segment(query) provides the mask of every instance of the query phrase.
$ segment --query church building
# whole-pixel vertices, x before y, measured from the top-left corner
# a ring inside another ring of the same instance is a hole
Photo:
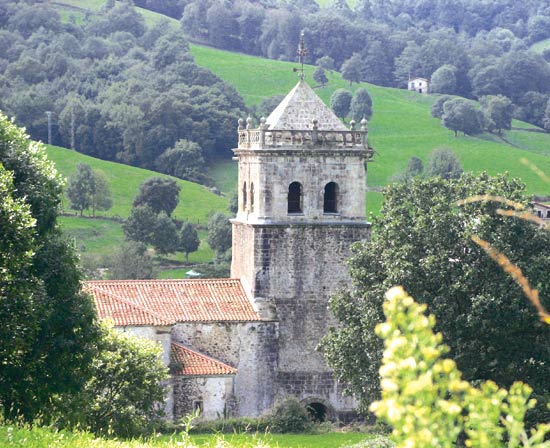
[[[294,396],[310,408],[317,418],[349,420],[357,414],[354,397],[344,396],[343,389],[316,348],[320,340],[335,323],[328,307],[329,298],[351,282],[346,265],[352,242],[369,239],[370,227],[366,220],[366,167],[373,154],[367,143],[366,119],[357,125],[352,120],[349,130],[322,101],[304,80],[304,76],[267,119],[262,118],[256,128],[251,119],[239,120],[238,143],[233,155],[238,164],[238,213],[232,221],[233,237],[231,279],[87,281],[84,288],[93,295],[100,319],[112,319],[116,328],[157,341],[163,345],[164,361],[170,368],[171,378],[166,408],[169,417],[177,419],[198,408],[204,420],[234,416],[258,416],[268,411],[279,397]]]

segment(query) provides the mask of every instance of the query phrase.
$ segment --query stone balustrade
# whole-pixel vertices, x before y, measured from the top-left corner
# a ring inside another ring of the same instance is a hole
[[[286,146],[296,147],[305,146],[311,147],[315,146],[331,148],[354,148],[361,147],[369,149],[367,141],[367,131],[359,131],[355,130],[343,131],[303,130],[269,130],[261,129],[240,129],[238,132],[238,149],[261,149],[274,148]]]

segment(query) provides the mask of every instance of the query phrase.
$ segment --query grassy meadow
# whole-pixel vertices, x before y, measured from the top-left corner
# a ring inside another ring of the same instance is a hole
[[[458,155],[466,170],[475,172],[486,171],[492,174],[507,172],[524,180],[529,192],[544,194],[550,191],[550,186],[528,167],[519,161],[524,158],[545,172],[550,173],[550,134],[530,132],[523,129],[504,132],[503,138],[488,134],[477,136],[460,136],[455,138],[452,132],[444,128],[438,119],[431,117],[430,108],[438,95],[423,95],[400,89],[386,88],[364,83],[351,86],[341,78],[339,73],[328,73],[329,83],[324,87],[315,90],[327,104],[331,95],[337,88],[347,88],[354,91],[359,87],[366,87],[372,96],[374,114],[369,123],[369,141],[376,151],[375,161],[368,168],[368,185],[372,187],[382,187],[391,181],[391,177],[404,169],[409,158],[415,155],[426,161],[430,152],[437,148],[449,147]],[[297,76],[291,71],[296,64],[231,53],[207,47],[192,45],[192,52],[198,64],[207,67],[220,77],[234,85],[249,105],[259,103],[264,97],[288,92],[297,82]],[[314,66],[306,66],[306,79],[311,83]],[[533,126],[525,126],[518,122],[518,126],[527,129]],[[214,173],[220,168],[214,168]]]
[[[368,179],[367,214],[377,214],[382,202],[381,188],[390,182],[393,176],[404,169],[409,158],[416,155],[426,162],[430,153],[436,148],[447,147],[456,152],[466,170],[476,172],[487,171],[491,174],[509,172],[511,176],[519,177],[526,183],[528,192],[543,195],[550,194],[550,185],[528,166],[534,166],[546,173],[550,173],[550,134],[529,131],[533,126],[514,120],[514,130],[504,132],[502,136],[488,134],[456,137],[429,114],[437,95],[423,95],[399,89],[381,87],[364,83],[350,86],[337,72],[327,73],[329,81],[326,86],[314,88],[327,105],[331,95],[337,88],[346,88],[352,91],[365,86],[372,96],[374,113],[369,123],[369,140],[376,152],[375,161],[368,166]],[[221,78],[235,86],[249,106],[259,104],[263,98],[278,94],[285,94],[297,83],[297,76],[292,70],[297,63],[269,60],[192,44],[191,51],[198,64],[209,69]],[[226,199],[215,197],[197,185],[185,183],[182,189],[181,203],[175,213],[175,217],[203,223],[210,210],[225,210]],[[111,166],[97,160],[97,168],[103,169],[112,181],[115,206],[108,214],[126,217],[143,170],[131,171],[123,175],[109,173]],[[214,163],[208,174],[215,179],[218,187],[228,197],[236,190],[237,170],[235,162],[225,160]],[[87,11],[98,13],[104,0],[61,0],[55,3],[61,8],[79,8],[81,15]],[[51,149],[51,155],[65,175],[69,173],[71,163],[74,171],[75,162],[62,156],[61,149]],[[149,25],[165,16],[139,9]],[[312,86],[313,65],[305,65],[306,79]],[[536,51],[550,44],[550,39],[533,45]],[[99,240],[88,245],[109,246],[108,239],[103,242]],[[190,255],[202,260],[212,253],[207,251],[202,254]],[[179,26],[176,20],[168,19],[173,26]]]
[[[167,178],[171,177],[156,172],[112,162],[97,159],[63,148],[49,145],[47,151],[49,157],[55,164],[58,170],[65,178],[76,172],[77,163],[87,163],[94,169],[101,170],[106,176],[112,192],[113,206],[108,212],[97,212],[97,216],[126,218],[131,210],[133,200],[137,193],[141,183],[151,177],[158,176]],[[174,217],[181,220],[187,220],[197,224],[206,224],[209,215],[216,211],[224,211],[227,207],[227,198],[211,193],[206,187],[194,183],[174,178],[181,188],[178,207],[173,212]]]
[[[77,163],[87,163],[94,169],[102,170],[109,183],[114,206],[106,212],[96,212],[96,218],[89,217],[89,212],[84,212],[84,217],[69,209],[69,202],[65,199],[63,204],[65,213],[59,220],[61,227],[81,253],[93,254],[100,257],[108,255],[123,242],[123,234],[120,221],[128,216],[134,199],[142,182],[153,176],[170,177],[151,171],[97,159],[63,148],[47,145],[48,156],[55,164],[61,175],[67,178],[76,171]],[[175,218],[192,222],[204,227],[210,215],[217,211],[226,213],[228,204],[227,197],[214,195],[205,187],[191,182],[175,179],[181,188],[178,206],[172,214]],[[198,251],[189,255],[189,263],[205,263],[212,260],[213,252],[206,242],[206,231],[200,230],[201,245]],[[162,261],[166,264],[181,264],[184,260],[184,254],[175,254]],[[182,278],[186,269],[181,269],[182,273],[174,272]]]
[[[550,186],[519,160],[525,158],[544,172],[550,173],[550,159],[547,154],[550,147],[550,134],[532,135],[523,130],[514,130],[506,132],[502,141],[491,136],[461,137],[455,138],[452,133],[441,126],[439,120],[430,117],[430,108],[436,96],[426,96],[403,90],[364,84],[354,84],[349,90],[355,91],[359,86],[367,87],[373,99],[374,114],[369,124],[370,142],[377,152],[376,159],[369,168],[368,183],[372,188],[386,185],[394,174],[404,169],[408,159],[415,155],[425,161],[432,150],[441,147],[449,147],[458,154],[466,170],[477,172],[485,170],[492,174],[508,172],[525,180],[529,192],[543,194],[550,192]],[[277,94],[285,94],[296,84],[297,78],[292,69],[297,63],[270,60],[191,44],[191,51],[198,64],[211,70],[222,79],[234,85],[244,98],[248,105],[258,104],[265,97]],[[342,79],[339,73],[328,73],[329,81],[328,85],[316,90],[326,103],[336,88],[349,88],[348,83]],[[236,184],[236,171],[231,167],[229,173],[220,175],[221,168],[213,167],[215,179],[223,179],[220,185],[222,191],[229,191],[230,186]],[[102,0],[61,0],[58,4],[75,6],[97,12],[102,4]],[[164,16],[140,9],[149,24]],[[306,79],[311,83],[314,66],[306,66]],[[170,23],[177,25],[177,21],[170,19]],[[543,46],[546,40],[535,45]],[[230,166],[224,162],[223,167]]]
[[[158,436],[146,439],[130,440],[126,441],[122,440],[97,438],[88,433],[76,433],[55,430],[45,427],[22,428],[17,426],[4,424],[0,426],[0,443],[2,447],[50,448],[52,447],[65,448],[169,448],[173,447],[192,448],[326,448],[350,447],[352,445],[368,439],[373,436],[363,433],[354,433],[332,432],[320,434],[259,434],[197,435],[178,434]]]

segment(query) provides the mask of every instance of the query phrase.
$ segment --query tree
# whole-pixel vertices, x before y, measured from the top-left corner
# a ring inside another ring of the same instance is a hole
[[[394,85],[393,81],[394,61],[394,55],[387,49],[388,43],[383,43],[380,41],[376,40],[368,46],[364,55],[363,68],[362,76],[363,80],[373,84],[384,86],[390,86]]]
[[[505,76],[499,67],[495,65],[489,65],[481,64],[477,67],[474,67],[469,74],[472,80],[473,93],[478,97],[485,95],[493,95],[501,93],[505,91]]]
[[[444,112],[443,107],[445,102],[452,98],[451,97],[447,95],[443,95],[438,98],[431,108],[431,116],[435,118],[442,118]]]
[[[364,118],[370,119],[372,115],[372,99],[367,89],[365,88],[359,88],[354,94],[351,102],[350,109],[350,115],[354,120],[359,121]]]
[[[456,154],[450,148],[438,148],[431,152],[429,156],[425,174],[426,177],[433,177],[438,176],[444,179],[448,179],[459,178],[462,174],[464,170]]]
[[[61,235],[56,224],[57,215],[62,193],[62,181],[51,162],[47,160],[44,146],[32,141],[5,116],[0,114],[0,164],[13,180],[12,187],[6,185],[5,173],[1,209],[12,208],[9,212],[9,221],[0,224],[0,263],[7,263],[0,267],[0,334],[0,406],[5,417],[12,418],[19,416],[30,422],[40,414],[47,415],[55,397],[66,397],[78,392],[89,377],[91,364],[98,336],[93,305],[89,297],[82,292],[80,283],[81,277],[74,251]],[[31,221],[34,228],[27,227]],[[15,224],[17,232],[13,233]]]
[[[430,91],[436,93],[449,94],[453,94],[457,93],[457,81],[456,76],[457,70],[455,66],[449,64],[445,64],[437,69],[432,75],[430,87]]]
[[[354,52],[353,56],[344,62],[341,68],[342,79],[349,81],[349,85],[351,86],[353,82],[359,83],[361,81],[362,77],[363,63],[359,54]]]
[[[99,170],[92,170],[93,178],[93,188],[91,192],[91,205],[94,218],[96,210],[105,211],[110,209],[113,204],[107,178],[103,171]]]
[[[516,112],[515,117],[536,125],[543,127],[544,123],[543,122],[547,103],[550,98],[548,95],[537,92],[529,91],[523,95],[521,99],[516,104],[520,106]]]
[[[146,245],[140,242],[131,241],[127,241],[120,246],[112,256],[108,263],[109,269],[108,275],[110,279],[119,279],[123,280],[130,279],[151,279],[155,278],[155,271],[152,257],[147,254],[147,249]]]
[[[528,378],[531,386],[540,393],[550,387],[550,365],[546,363],[550,334],[536,318],[530,304],[514,281],[471,240],[472,234],[488,241],[498,250],[504,252],[523,272],[533,285],[537,285],[543,305],[548,309],[550,288],[546,278],[550,263],[550,257],[535,249],[550,244],[550,234],[526,221],[508,218],[497,213],[497,209],[508,208],[500,203],[489,201],[472,202],[459,207],[456,201],[481,195],[500,196],[527,206],[530,198],[524,195],[525,186],[517,179],[511,179],[506,176],[491,177],[484,173],[477,176],[466,174],[458,179],[445,180],[440,177],[414,180],[406,184],[394,184],[387,189],[381,215],[373,222],[373,236],[371,241],[355,245],[349,266],[354,288],[332,298],[331,308],[340,324],[339,329],[333,329],[323,343],[323,349],[340,379],[350,384],[350,389],[359,396],[364,407],[379,395],[379,370],[383,347],[374,334],[375,325],[383,321],[382,306],[383,294],[391,286],[402,285],[407,291],[427,305],[438,321],[437,329],[450,344],[452,355],[468,381],[492,379],[504,388],[517,379]]]
[[[326,85],[328,83],[328,79],[327,77],[324,69],[320,67],[317,67],[313,74],[313,78],[317,83],[318,84],[322,86]]]
[[[405,172],[407,176],[411,177],[415,177],[421,175],[423,172],[423,165],[422,160],[417,157],[412,156],[409,160],[407,164],[406,170]]]
[[[538,92],[548,92],[550,83],[550,66],[541,55],[530,51],[519,51],[515,52],[510,52],[504,57],[500,66],[501,72],[506,74],[504,79],[505,89],[501,93],[512,99],[514,102],[521,97],[524,93],[529,91]]]
[[[163,152],[156,162],[156,166],[159,171],[163,173],[191,181],[195,182],[204,183],[207,177],[204,173],[205,169],[205,162],[201,147],[196,143],[183,139],[179,139],[174,146]]]
[[[485,121],[489,130],[491,131],[496,129],[499,134],[502,133],[502,129],[511,129],[512,116],[513,112],[513,104],[509,99],[501,95],[496,96],[485,96],[480,99],[482,110],[485,116]]]
[[[222,256],[231,248],[232,242],[232,228],[228,217],[221,213],[214,213],[208,221],[207,229],[208,228],[207,242],[211,248],[215,250],[218,258]]]
[[[329,56],[324,56],[316,60],[315,64],[316,66],[325,70],[331,72],[335,70],[335,66],[334,59]]]
[[[77,166],[77,170],[76,174],[70,176],[67,189],[67,195],[70,201],[70,207],[80,212],[81,217],[84,210],[91,208],[94,217],[96,210],[109,210],[112,206],[112,201],[107,179],[104,173],[99,170],[93,170],[89,164],[79,163]]]
[[[153,239],[157,222],[157,216],[150,206],[145,205],[143,206],[134,206],[131,210],[130,214],[127,219],[123,222],[122,226],[126,240],[141,242],[145,244],[152,244]]]
[[[0,342],[0,358],[3,362],[0,366],[0,403],[4,407],[8,405],[20,406],[18,394],[17,380],[17,375],[23,374],[23,365],[26,361],[26,356],[32,349],[32,342],[37,336],[37,328],[33,318],[34,302],[40,299],[36,278],[28,278],[27,273],[32,264],[32,254],[35,248],[34,220],[28,204],[22,199],[14,197],[13,175],[0,164],[0,219]],[[9,411],[3,409],[4,415]]]
[[[545,130],[550,131],[550,99],[549,97],[545,110],[544,118],[543,119],[543,124]]]
[[[91,205],[91,192],[93,188],[93,175],[91,165],[80,163],[77,166],[77,171],[75,175],[70,175],[67,188],[67,195],[69,199],[71,208],[80,212],[80,216],[83,216],[83,211],[89,209]]]
[[[400,182],[407,182],[414,178],[423,174],[424,169],[422,160],[420,158],[413,156],[408,160],[407,165],[404,172],[400,173],[394,177],[393,181]]]
[[[446,101],[443,106],[442,124],[449,129],[454,131],[455,138],[457,136],[459,131],[469,135],[477,134],[481,132],[483,128],[483,118],[481,112],[470,102],[461,98],[457,98]]]
[[[344,89],[337,89],[331,96],[330,100],[330,104],[332,109],[337,116],[343,119],[349,114],[352,98],[352,94],[348,91]]]
[[[106,324],[102,324],[99,351],[93,363],[93,374],[80,395],[69,404],[73,413],[80,413],[80,426],[88,427],[97,434],[114,434],[119,437],[134,437],[145,433],[157,424],[162,416],[166,390],[162,382],[168,378],[168,370],[163,364],[161,358],[162,348],[154,342],[111,328]]]
[[[212,45],[220,48],[231,49],[235,48],[234,40],[236,39],[235,30],[238,30],[238,25],[233,15],[231,10],[226,7],[224,2],[220,1],[214,1],[206,13],[206,24],[208,28],[208,39]]]
[[[167,254],[172,253],[178,250],[178,245],[179,245],[177,228],[174,222],[165,212],[161,212],[156,218],[154,229],[152,236],[151,243],[157,252],[161,254]]]
[[[261,116],[268,117],[279,104],[281,103],[285,96],[283,95],[274,95],[262,99],[261,104],[260,102],[259,112]]]
[[[147,205],[157,214],[164,211],[169,217],[178,204],[180,188],[177,184],[175,180],[158,177],[152,177],[143,182],[140,186],[138,194],[135,198],[133,204],[134,207],[138,206]]]
[[[197,251],[200,245],[200,240],[197,232],[195,228],[192,224],[188,222],[184,222],[180,230],[179,235],[179,244],[178,249],[185,253],[186,261],[188,261],[188,257],[190,253]]]

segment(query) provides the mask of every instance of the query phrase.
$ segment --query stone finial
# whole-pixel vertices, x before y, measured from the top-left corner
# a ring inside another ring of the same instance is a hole
[[[366,118],[364,116],[360,123],[361,125],[360,131],[367,131],[367,124],[368,122]]]
[[[318,124],[318,120],[314,118],[313,120],[312,118],[312,129],[314,130],[318,130],[319,128]]]
[[[266,127],[266,119],[263,115],[260,119],[260,129],[265,129]]]
[[[356,122],[356,121],[352,119],[350,122],[350,130],[354,131],[355,130]]]
[[[243,130],[244,128],[244,120],[241,118],[239,118],[238,121],[238,130]]]
[[[252,117],[249,115],[246,120],[246,129],[251,129],[252,127]]]

